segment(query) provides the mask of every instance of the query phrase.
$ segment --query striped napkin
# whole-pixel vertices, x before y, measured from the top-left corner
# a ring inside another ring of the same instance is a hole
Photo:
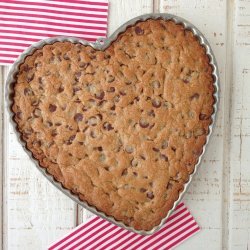
[[[48,1],[44,0],[40,1],[32,0],[0,0],[0,65],[5,65],[12,64],[22,52],[33,43],[46,38],[54,36],[71,36],[81,38],[90,41],[94,41],[99,37],[106,37],[107,31],[108,5],[108,0],[54,0]]]
[[[134,250],[171,249],[198,232],[200,228],[193,217],[188,210],[184,203],[180,203],[177,207],[173,214],[169,218],[162,228],[154,234],[149,236],[144,236],[125,230],[97,216],[93,216],[89,221],[77,227],[67,235],[50,246],[48,250],[88,250],[86,249],[93,250]]]

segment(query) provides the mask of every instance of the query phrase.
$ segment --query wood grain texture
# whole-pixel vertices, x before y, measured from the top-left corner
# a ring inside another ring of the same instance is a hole
[[[4,67],[0,66],[0,154],[3,156],[3,118],[4,100],[3,92],[4,80]],[[4,225],[1,223],[3,220],[3,185],[1,185],[0,190],[0,197],[1,201],[0,212],[0,242],[2,243],[3,241],[3,229],[2,225]],[[3,157],[0,157],[0,183],[3,183]],[[0,246],[0,250],[2,250],[2,245],[1,243]]]
[[[232,84],[231,115],[231,132],[230,155],[230,168],[231,172],[230,185],[231,189],[230,202],[230,223],[229,245],[233,250],[250,249],[250,99],[249,95],[250,91],[250,0],[235,1],[235,7],[234,24],[233,28],[234,32],[233,42],[233,69],[234,71]]]
[[[211,139],[199,170],[192,183],[184,199],[187,205],[195,216],[202,228],[201,232],[179,247],[179,249],[222,249],[222,236],[223,232],[222,215],[224,207],[223,204],[223,186],[224,178],[223,173],[224,139],[227,132],[224,125],[224,119],[225,115],[224,102],[225,94],[230,86],[225,84],[226,66],[226,48],[227,42],[226,38],[227,26],[227,0],[200,1],[194,0],[187,1],[165,0],[160,0],[160,12],[164,12],[174,14],[182,17],[193,23],[205,36],[208,40],[215,54],[219,68],[221,87],[219,109],[217,119]],[[192,5],[192,11],[190,8]]]
[[[221,83],[219,110],[215,128],[201,166],[185,198],[186,203],[202,228],[202,231],[177,248],[179,249],[206,250],[226,249],[239,250],[250,249],[250,156],[249,152],[250,144],[250,46],[250,0],[233,1],[219,0],[192,0],[188,1],[172,0],[110,0],[109,35],[123,23],[134,17],[145,13],[156,12],[172,13],[183,17],[197,26],[207,38],[211,45],[218,61]],[[2,84],[0,88],[0,151],[2,155],[2,161],[0,161],[0,178],[3,178],[3,194],[0,190],[0,196],[3,200],[3,233],[3,249],[28,249],[46,249],[49,244],[62,236],[77,224],[86,221],[92,214],[86,210],[79,207],[58,191],[38,172],[17,141],[9,122],[3,103],[3,82],[7,75],[8,67],[2,67],[0,73]],[[2,124],[4,129],[1,136]]]

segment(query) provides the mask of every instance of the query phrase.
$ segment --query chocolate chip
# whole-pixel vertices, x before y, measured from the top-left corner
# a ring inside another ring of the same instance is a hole
[[[200,121],[201,120],[205,120],[209,119],[209,116],[205,114],[202,114],[202,112],[199,116]]]
[[[95,98],[101,100],[103,99],[105,95],[104,91],[101,91],[95,94]]]
[[[126,94],[125,91],[120,91],[119,93],[123,96],[127,95]]]
[[[149,192],[148,191],[147,196],[149,199],[153,199],[154,197],[154,196],[153,192]]]
[[[155,117],[155,114],[154,110],[150,110],[148,113],[149,116]]]
[[[167,140],[163,140],[161,147],[162,149],[166,149],[168,146],[168,141]]]
[[[38,83],[40,84],[44,84],[43,83],[42,77],[39,77],[38,79]]]
[[[79,87],[73,87],[73,95],[77,94],[75,93],[81,90],[81,88]]]
[[[29,88],[25,88],[24,90],[24,94],[25,96],[29,96],[33,95],[33,91]]]
[[[75,79],[78,81],[81,76],[82,73],[81,72],[77,72],[75,75]]]
[[[143,193],[144,193],[148,190],[144,188],[140,188],[140,192]]]
[[[35,108],[37,109],[34,109],[33,114],[34,112],[34,117],[38,118],[39,117],[41,116],[41,110],[39,108]]]
[[[16,115],[17,119],[19,119],[20,120],[22,116],[22,112],[17,112]]]
[[[68,145],[72,144],[72,143],[74,140],[76,136],[77,135],[72,135],[72,137],[71,135],[66,143]]]
[[[167,162],[168,161],[168,157],[166,155],[162,154],[160,154],[161,159],[162,159]]]
[[[153,149],[152,147],[153,151],[157,152],[161,151],[157,148],[153,147]]]
[[[110,131],[110,130],[114,129],[110,123],[106,122],[104,122],[103,127],[105,130]]]
[[[193,94],[190,98],[190,100],[192,100],[196,99],[196,101],[199,97],[199,95],[200,94],[197,93]]]
[[[206,130],[203,128],[199,128],[194,131],[194,136],[197,136],[195,137],[200,136],[206,133]]]
[[[74,117],[74,120],[77,122],[79,122],[83,120],[83,115],[80,113],[76,113]]]
[[[115,92],[115,88],[113,87],[109,87],[107,91],[108,92]]]
[[[98,149],[97,150],[101,152],[102,150],[103,152],[103,148],[100,146],[96,148]]]
[[[122,172],[122,176],[124,176],[128,174],[128,170],[126,169],[125,168]]]
[[[143,35],[144,33],[144,29],[143,31],[140,27],[136,26],[138,27],[135,27],[135,33],[138,35]]]
[[[132,153],[134,151],[133,147],[128,145],[128,146],[125,147],[125,151],[128,153]]]
[[[96,115],[102,122],[103,117],[102,114],[98,114]]]
[[[55,128],[53,131],[52,129],[51,135],[54,137],[58,134]]]
[[[173,185],[170,181],[167,185],[167,189],[172,189]]]
[[[39,100],[35,100],[31,102],[31,105],[34,106],[38,106],[39,104]]]
[[[27,77],[27,79],[28,83],[32,81],[34,78],[34,74],[33,74]]]
[[[150,125],[149,124],[146,120],[142,119],[140,119],[139,124],[142,128],[146,128]]]
[[[47,123],[48,127],[52,127],[53,125],[54,124],[50,121],[45,122]]]
[[[154,80],[151,84],[153,88],[160,88],[160,83],[157,79],[155,82]]]
[[[97,124],[97,118],[94,116],[93,116],[89,118],[88,123],[88,124],[92,126],[96,126]]]
[[[69,60],[70,59],[68,55],[66,54],[62,57],[66,60]]]
[[[92,138],[96,138],[97,137],[94,131],[92,131],[91,130],[90,135]]]
[[[110,74],[107,78],[107,82],[110,83],[114,81],[115,79],[115,77],[111,75]]]
[[[109,109],[114,110],[115,110],[116,106],[114,105]]]
[[[161,105],[161,101],[156,99],[152,100],[152,106],[156,108],[159,108]]]
[[[49,107],[49,111],[51,112],[55,112],[57,108],[57,106],[52,104],[50,104]]]

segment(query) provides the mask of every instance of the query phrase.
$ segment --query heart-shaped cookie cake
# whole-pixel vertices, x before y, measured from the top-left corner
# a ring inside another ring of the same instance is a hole
[[[90,205],[110,216],[138,230],[149,230],[158,225],[172,207],[182,191],[202,152],[212,119],[214,99],[214,88],[211,65],[205,49],[193,33],[174,21],[158,19],[154,20],[150,19],[135,24],[119,35],[115,41],[103,51],[96,50],[90,46],[68,42],[58,42],[44,46],[25,58],[19,69],[14,87],[14,98],[12,109],[17,127],[28,148],[39,162],[40,166],[46,168],[49,173],[66,188],[76,194]]]

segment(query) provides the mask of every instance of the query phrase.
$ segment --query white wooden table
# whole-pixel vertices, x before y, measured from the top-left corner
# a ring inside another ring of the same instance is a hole
[[[183,17],[190,21],[198,27],[208,39],[215,53],[219,67],[221,82],[220,100],[218,118],[210,143],[201,167],[185,197],[185,201],[202,228],[202,231],[177,248],[180,249],[212,249],[234,249],[241,250],[250,249],[250,0],[244,0],[130,0],[110,0],[109,34],[113,32],[122,23],[138,15],[153,12],[163,12],[172,13]],[[0,175],[2,186],[0,193],[2,203],[0,216],[2,244],[0,248],[13,250],[20,249],[30,250],[37,249],[46,249],[48,245],[88,218],[91,214],[77,205],[50,184],[38,171],[18,143],[8,120],[8,116],[4,103],[4,84],[9,67],[1,67],[0,76],[1,81],[0,88],[0,138],[0,148],[2,155],[0,162]]]

